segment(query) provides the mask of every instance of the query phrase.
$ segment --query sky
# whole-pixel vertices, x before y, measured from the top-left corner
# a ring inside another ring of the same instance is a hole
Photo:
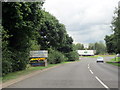
[[[118,7],[118,4],[119,0],[45,0],[45,2],[43,8],[57,18],[60,22],[66,26],[67,33],[73,38],[75,44],[76,43],[83,43],[83,44],[99,42],[100,41],[104,41],[105,36],[113,33],[110,27],[111,26],[111,22],[113,18],[115,9],[115,7]]]

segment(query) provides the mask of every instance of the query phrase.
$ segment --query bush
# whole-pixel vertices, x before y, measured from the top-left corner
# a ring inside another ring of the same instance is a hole
[[[65,61],[65,56],[60,52],[55,50],[49,49],[48,59],[48,63],[51,64],[57,64],[62,62]]]
[[[3,51],[2,54],[2,74],[3,76],[11,72],[12,72],[12,66],[10,65],[12,65],[11,52],[7,49]]]
[[[73,51],[68,53],[67,52],[66,57],[69,59],[66,61],[75,61],[79,59],[79,54],[75,51]]]
[[[2,47],[0,44],[0,50],[1,48],[0,55],[1,53],[0,57],[1,55],[0,59],[2,56],[2,62],[1,60],[2,66],[0,68],[2,68],[2,76],[3,76],[9,73],[10,72],[12,72],[12,68],[11,64],[12,66],[12,61],[11,57],[12,53],[8,48],[9,48],[8,45],[8,40],[7,39],[9,38],[9,34],[8,36],[7,31],[6,32],[0,24],[0,31],[1,29],[0,33],[2,33],[2,39],[0,36],[0,38],[2,41],[1,40]],[[0,76],[1,76],[1,75],[0,74]]]

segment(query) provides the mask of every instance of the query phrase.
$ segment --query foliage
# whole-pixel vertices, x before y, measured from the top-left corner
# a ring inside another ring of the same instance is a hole
[[[96,50],[96,54],[98,55],[99,54],[105,54],[106,52],[106,48],[105,44],[101,41],[100,42],[92,43],[89,44],[89,46],[88,50]]]
[[[113,25],[111,27],[114,33],[112,35],[108,36],[105,37],[105,40],[107,48],[108,53],[120,53],[120,45],[119,47],[120,43],[120,8],[119,8],[115,10],[115,17],[114,15],[113,20],[111,24]]]
[[[49,50],[49,52],[48,63],[53,64],[61,63],[62,62],[66,60],[71,56],[72,58],[72,60],[76,60],[78,56],[74,49],[73,44],[73,39],[67,34],[65,26],[58,21],[54,16],[42,9],[43,3],[45,2],[41,1],[39,2],[3,2],[2,9],[3,7],[2,15],[3,13],[2,25],[4,29],[3,32],[3,36],[2,40],[3,48],[2,47],[3,55],[3,75],[8,74],[6,73],[14,72],[26,69],[27,65],[29,62],[29,52],[32,50]],[[64,56],[67,54],[69,54],[68,56]]]
[[[55,50],[49,49],[48,62],[50,64],[55,64],[60,63],[64,61],[65,61],[65,56],[60,52]]]
[[[107,48],[107,52],[111,54],[116,52],[116,42],[114,34],[113,34],[109,36],[106,35],[105,39]]]
[[[73,51],[66,54],[66,57],[68,57],[68,60],[66,61],[74,61],[79,60],[79,54],[75,51]]]
[[[3,71],[2,75],[4,75],[8,73],[8,72],[12,72],[12,65],[11,56],[12,52],[10,52],[10,50],[8,48],[8,41],[5,39],[9,38],[9,35],[7,35],[7,30],[6,32],[0,24],[0,30],[2,30],[2,66],[5,66],[3,67],[2,68],[2,73]]]
[[[38,44],[37,40],[30,40],[31,46],[31,50],[40,50],[41,45]]]
[[[30,41],[32,40],[36,40],[37,32],[38,27],[39,29],[39,23],[38,18],[39,18],[41,14],[40,13],[40,9],[41,7],[38,7],[41,5],[42,7],[42,4],[40,1],[39,3],[35,2],[31,3],[25,2],[6,2],[8,3],[3,2],[2,5],[3,10],[2,13],[3,14],[2,21],[2,25],[4,28],[4,30],[5,34],[3,34],[3,38],[5,36],[11,36],[9,37],[4,39],[4,38],[2,39],[4,48],[3,46],[3,60],[2,64],[6,66],[3,66],[3,73],[7,74],[5,73],[13,72],[25,69],[27,64],[28,64],[29,58],[29,52],[32,46]]]
[[[115,47],[116,45],[116,53],[120,53],[120,46],[119,48],[120,42],[120,6],[115,12],[115,16],[117,16],[113,18],[112,25],[112,29],[114,32],[114,38],[116,43]]]
[[[42,11],[41,24],[40,24],[41,26],[38,32],[39,32],[40,37],[38,37],[38,42],[41,46],[41,49],[53,48],[56,49],[61,52],[68,52],[72,50],[72,43],[73,41],[71,37],[69,37],[69,35],[67,33],[64,25],[60,23],[59,22],[55,17],[48,12],[45,12],[43,9]]]
[[[73,46],[74,50],[84,50],[84,45],[80,43],[75,44]]]

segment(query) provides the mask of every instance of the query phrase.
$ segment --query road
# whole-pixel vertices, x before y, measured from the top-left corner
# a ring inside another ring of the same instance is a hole
[[[8,88],[118,88],[118,68],[115,66],[110,65],[105,63],[96,63],[96,58],[94,58],[83,57],[80,62],[77,62],[65,64],[59,66],[40,73],[36,75],[21,81],[12,85],[7,87]],[[106,58],[105,58],[106,60],[108,59]]]

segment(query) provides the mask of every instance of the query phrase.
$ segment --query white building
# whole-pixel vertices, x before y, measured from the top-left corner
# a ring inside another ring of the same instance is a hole
[[[77,50],[78,54],[81,56],[94,56],[95,54],[95,50]]]

